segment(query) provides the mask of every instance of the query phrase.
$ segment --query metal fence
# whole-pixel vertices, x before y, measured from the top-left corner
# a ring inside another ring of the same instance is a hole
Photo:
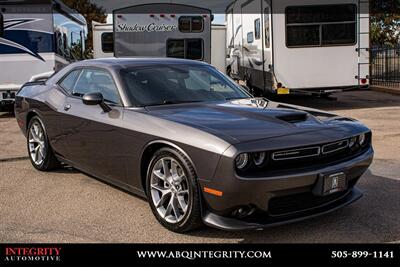
[[[371,84],[380,86],[389,87],[400,88],[400,45],[395,47],[389,47],[385,46],[381,47],[373,47],[371,50],[371,64],[372,62],[371,71]]]

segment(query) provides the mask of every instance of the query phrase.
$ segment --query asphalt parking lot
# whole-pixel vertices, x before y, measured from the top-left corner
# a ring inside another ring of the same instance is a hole
[[[0,243],[7,242],[147,242],[162,243],[183,242],[264,243],[281,242],[285,243],[332,242],[400,242],[400,96],[370,91],[356,91],[338,94],[338,101],[305,97],[287,97],[281,101],[332,111],[338,114],[353,117],[368,125],[373,131],[373,141],[376,154],[372,167],[361,179],[359,185],[364,192],[364,197],[352,205],[328,215],[293,224],[276,227],[261,231],[228,232],[207,228],[184,235],[172,233],[160,226],[153,216],[147,203],[143,200],[107,185],[73,169],[67,168],[48,173],[42,173],[34,170],[27,158],[25,140],[14,119],[10,114],[0,113]]]

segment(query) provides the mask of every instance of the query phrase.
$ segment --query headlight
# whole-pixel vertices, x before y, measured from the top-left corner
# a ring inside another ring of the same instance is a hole
[[[264,152],[259,152],[257,153],[253,153],[252,155],[254,163],[257,166],[262,166],[265,161],[266,155],[266,153]]]
[[[357,137],[352,137],[349,142],[349,147],[352,148],[354,147],[357,142]]]
[[[236,158],[235,163],[236,161],[236,166],[237,168],[242,170],[243,169],[248,165],[249,159],[249,155],[247,153],[243,153],[239,155]]]
[[[360,146],[364,145],[366,140],[366,135],[365,134],[361,134],[360,136],[359,134],[358,141]]]

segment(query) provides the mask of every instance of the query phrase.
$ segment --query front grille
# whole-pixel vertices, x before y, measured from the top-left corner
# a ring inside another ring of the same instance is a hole
[[[280,216],[289,215],[298,212],[306,211],[315,208],[320,207],[341,199],[351,192],[350,190],[336,193],[326,196],[316,196],[311,193],[304,193],[293,195],[272,198],[269,202],[269,207],[268,211],[271,216]]]
[[[347,140],[343,140],[336,142],[325,145],[322,148],[322,152],[323,154],[327,154],[339,151],[345,149],[349,146],[349,141]]]
[[[320,147],[308,147],[310,148],[305,148],[295,149],[291,150],[279,151],[272,153],[272,159],[276,161],[281,160],[295,159],[302,158],[317,156],[320,154]]]
[[[371,146],[371,133],[367,133],[365,144],[362,146],[356,145],[350,149],[349,143],[349,139],[344,139],[319,145],[315,145],[283,150],[269,151],[266,152],[266,163],[259,167],[255,167],[242,171],[238,170],[238,174],[242,177],[262,177],[278,175],[283,175],[287,173],[293,173],[293,171],[308,171],[323,167],[341,163],[356,157],[367,151]]]

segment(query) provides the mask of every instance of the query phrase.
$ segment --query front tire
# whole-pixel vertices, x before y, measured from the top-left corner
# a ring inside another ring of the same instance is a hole
[[[59,162],[55,156],[53,151],[49,143],[48,137],[43,123],[38,116],[34,116],[30,121],[28,126],[27,137],[27,147],[30,160],[34,168],[41,171],[49,171],[56,168],[60,166]]]
[[[196,229],[202,225],[201,216],[200,196],[199,195],[196,176],[192,165],[185,155],[175,149],[167,148],[162,148],[155,153],[149,165],[147,174],[146,189],[149,203],[153,213],[158,221],[166,228],[171,231],[181,233]]]

